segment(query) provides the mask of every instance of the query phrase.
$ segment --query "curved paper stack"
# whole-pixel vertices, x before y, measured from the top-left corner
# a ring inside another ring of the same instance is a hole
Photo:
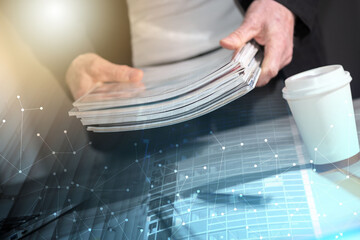
[[[125,83],[103,83],[96,86],[84,96],[74,102],[74,108],[69,112],[69,116],[75,116],[81,119],[82,124],[87,126],[88,131],[101,132],[118,132],[152,128],[174,124],[192,119],[213,111],[242,96],[253,89],[260,74],[260,66],[263,56],[259,46],[254,42],[249,42],[233,57],[233,52],[223,49],[219,49],[207,54],[185,61],[143,69],[145,89],[140,89]]]

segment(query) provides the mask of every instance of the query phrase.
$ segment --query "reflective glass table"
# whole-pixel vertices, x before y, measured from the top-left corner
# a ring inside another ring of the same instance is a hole
[[[312,239],[316,238],[333,239],[355,239],[360,230],[360,163],[349,164],[342,168],[335,167],[320,172],[310,164],[310,158],[303,144],[286,102],[281,95],[282,81],[273,82],[269,87],[257,89],[232,103],[212,113],[194,120],[168,127],[137,132],[106,134],[87,133],[77,119],[69,119],[66,113],[71,106],[67,105],[55,116],[58,120],[44,136],[34,128],[27,140],[36,144],[30,149],[24,147],[22,167],[11,161],[12,156],[18,156],[18,142],[1,145],[1,229],[2,239],[112,239],[231,239]],[[354,100],[358,129],[360,129],[360,100]],[[12,127],[8,126],[0,131],[9,131]],[[27,162],[26,158],[35,158],[33,162]],[[19,129],[14,132],[20,134]]]

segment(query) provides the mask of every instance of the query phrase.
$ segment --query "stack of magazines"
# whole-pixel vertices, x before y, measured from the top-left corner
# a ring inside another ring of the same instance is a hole
[[[140,87],[125,83],[117,82],[99,83],[85,95],[73,103],[74,108],[68,114],[80,118],[83,125],[87,126],[87,130],[97,132],[119,132],[153,128],[175,124],[201,116],[217,109],[242,96],[252,90],[255,86],[260,74],[260,67],[263,55],[259,45],[253,41],[248,43],[239,51],[234,54],[230,50],[221,49],[184,61],[158,66],[143,68],[144,74],[143,82],[146,87]]]

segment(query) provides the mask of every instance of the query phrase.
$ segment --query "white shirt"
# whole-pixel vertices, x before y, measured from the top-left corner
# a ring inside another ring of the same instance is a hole
[[[187,59],[209,51],[219,47],[219,41],[240,26],[243,16],[239,9],[233,0],[128,0],[133,60],[134,67],[139,67],[167,63]]]

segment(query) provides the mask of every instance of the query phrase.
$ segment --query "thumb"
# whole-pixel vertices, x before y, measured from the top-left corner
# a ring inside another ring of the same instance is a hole
[[[241,49],[245,44],[256,36],[258,32],[254,26],[251,22],[252,21],[244,21],[242,25],[232,33],[228,36],[220,41],[220,45],[225,48],[230,50]]]
[[[125,82],[136,82],[134,83],[141,82],[141,81],[143,77],[143,72],[142,70],[123,65],[112,64],[112,65],[109,70],[107,75],[108,75],[106,80],[108,81]]]

